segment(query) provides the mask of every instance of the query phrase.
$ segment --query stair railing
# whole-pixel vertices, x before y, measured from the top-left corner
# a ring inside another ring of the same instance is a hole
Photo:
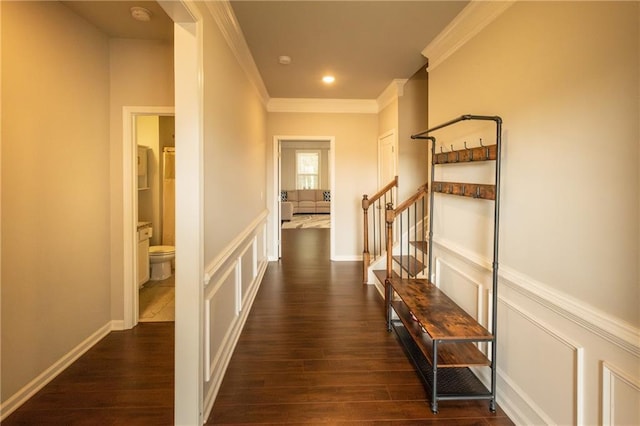
[[[386,204],[394,202],[395,193],[395,189],[398,185],[398,178],[396,175],[394,179],[387,184],[375,194],[369,198],[365,193],[362,200],[363,218],[363,283],[368,283],[368,269],[372,262],[381,256],[386,248],[385,237],[385,216],[384,211]],[[370,216],[369,211],[370,207],[373,207]],[[374,253],[369,253],[371,248]]]
[[[426,267],[427,251],[428,212],[427,208],[429,188],[426,183],[418,188],[417,192],[400,204],[394,209],[392,203],[388,203],[386,209],[386,228],[387,280],[393,277],[393,267],[394,261],[399,265],[398,272],[399,278],[404,278],[405,274],[409,278],[414,278],[423,273]],[[398,234],[394,243],[394,227]],[[397,253],[392,252],[395,243]]]

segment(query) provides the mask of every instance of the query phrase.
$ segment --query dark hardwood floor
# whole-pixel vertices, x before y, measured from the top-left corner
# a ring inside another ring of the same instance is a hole
[[[361,285],[361,262],[329,262],[329,229],[283,230],[283,256],[280,262],[270,264],[231,361],[207,425],[271,424],[432,425],[513,425],[500,408],[496,414],[489,413],[487,402],[441,402],[439,414],[432,415],[422,386],[393,334],[385,331],[381,298],[372,286]],[[168,425],[173,423],[174,323],[144,323],[132,330],[111,333],[4,421],[3,425]]]
[[[132,330],[112,332],[99,342],[62,373],[2,422],[2,426],[23,425],[169,425],[173,424],[174,366],[174,322],[157,322],[153,323],[141,323]]]
[[[382,301],[374,287],[361,285],[361,262],[329,262],[329,229],[305,229],[301,230],[283,230],[283,250],[281,262],[270,264],[231,361],[207,425],[254,424],[311,424],[410,425],[440,424],[453,425],[513,425],[500,408],[495,415],[489,412],[487,401],[441,402],[438,415],[432,414],[422,385],[394,335],[386,331]]]

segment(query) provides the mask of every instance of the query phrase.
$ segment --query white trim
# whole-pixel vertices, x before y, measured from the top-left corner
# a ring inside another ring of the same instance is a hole
[[[272,224],[272,255],[268,260],[275,261],[279,260],[281,239],[280,208],[280,190],[279,186],[280,182],[280,170],[279,163],[280,143],[284,141],[328,141],[330,145],[329,154],[329,178],[332,201],[330,207],[330,260],[339,260],[335,258],[335,221],[336,217],[335,210],[335,200],[337,199],[335,189],[336,185],[335,178],[335,136],[287,136],[275,135],[273,138],[273,147],[272,151],[273,155],[272,163],[273,183],[272,212],[276,213],[271,216]]]
[[[203,137],[204,105],[202,79],[204,73],[203,62],[203,18],[194,3],[180,1],[176,6],[181,5],[185,15],[191,15],[194,19],[174,24],[175,101],[176,115],[175,124],[176,146],[180,153],[176,157],[176,236],[175,345],[178,349],[175,354],[174,424],[203,424],[203,407],[204,391],[202,350],[204,346],[203,329],[204,314],[203,291],[201,280],[204,268],[204,218],[204,190]]]
[[[436,267],[436,280],[434,284],[437,288],[442,289],[440,277],[441,277],[442,266],[445,266],[468,282],[471,285],[475,287],[476,311],[476,318],[473,318],[480,324],[489,329],[490,316],[489,313],[490,306],[489,305],[490,301],[485,299],[485,295],[483,290],[491,291],[491,289],[486,287],[480,282],[472,277],[460,268],[447,261],[442,257],[438,256],[434,256]]]
[[[228,0],[219,0],[215,1],[204,2],[217,24],[230,49],[245,72],[249,80],[253,85],[262,101],[263,105],[267,105],[269,99],[269,95],[254,60],[232,8]]]
[[[516,0],[492,1],[473,0],[454,18],[446,28],[423,49],[422,54],[429,60],[428,69],[430,72],[464,45],[512,5]]]
[[[122,111],[123,128],[122,141],[123,187],[123,274],[122,278],[123,286],[123,329],[133,328],[138,322],[138,275],[136,258],[137,250],[137,228],[138,214],[137,195],[138,197],[136,163],[137,155],[135,119],[139,116],[155,115],[162,116],[175,116],[175,108],[171,106],[123,106]]]
[[[74,362],[114,329],[112,322],[108,322],[55,362],[48,368],[24,386],[0,405],[0,421],[5,419],[40,390],[54,379]]]
[[[258,226],[268,216],[269,212],[266,208],[239,234],[235,237],[228,246],[206,266],[203,278],[203,283],[206,288],[215,273],[227,262],[242,243],[246,241],[247,237],[253,233],[255,233]]]
[[[409,79],[394,79],[383,91],[376,100],[378,112],[382,110],[399,97],[403,96],[404,86]]]
[[[601,311],[581,301],[554,289],[506,266],[501,265],[499,269],[499,276],[503,284],[517,291],[548,309],[570,320],[598,336],[616,345],[637,357],[640,357],[640,329],[611,315]],[[449,241],[439,238],[434,238],[435,245],[455,255],[468,263],[487,270],[491,271],[491,261],[470,251],[464,249]]]
[[[348,255],[332,256],[331,259],[333,261],[343,262],[350,261],[362,261],[362,254],[357,254],[359,255]]]
[[[357,113],[378,114],[378,105],[375,100],[359,99],[326,99],[304,98],[271,98],[267,103],[267,112],[287,112],[310,113]]]
[[[639,393],[640,393],[640,379],[632,377],[613,365],[605,361],[603,361],[601,365],[602,387],[601,395],[602,399],[602,416],[601,423],[603,426],[616,425],[614,404],[615,394],[615,390],[614,379],[617,379],[625,383]]]
[[[546,308],[572,321],[598,336],[610,342],[627,351],[636,357],[640,357],[640,330],[625,322],[570,296],[553,289],[548,286],[507,267],[501,267],[500,276],[506,285],[540,304]]]
[[[584,412],[584,385],[585,381],[584,376],[584,348],[561,333],[550,325],[538,319],[521,306],[503,297],[499,297],[499,301],[513,312],[520,316],[555,340],[563,345],[572,351],[574,355],[573,359],[575,380],[573,384],[575,403],[573,409],[573,413],[575,417],[575,424],[579,425],[583,424]],[[545,423],[550,424],[555,424],[541,408],[537,406],[536,414],[545,419]]]
[[[217,395],[232,355],[236,346],[249,313],[267,268],[268,263],[265,259],[257,265],[257,269],[256,274],[245,298],[245,302],[225,336],[223,345],[216,355],[216,359],[214,363],[215,374],[212,374],[210,378],[210,386],[204,398],[204,419],[208,419],[210,415]],[[267,232],[264,225],[263,232]]]

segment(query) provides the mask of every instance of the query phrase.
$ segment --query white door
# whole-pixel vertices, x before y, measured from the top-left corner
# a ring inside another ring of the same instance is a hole
[[[393,180],[396,175],[397,170],[397,159],[396,136],[395,131],[391,131],[379,137],[379,152],[378,159],[379,157],[378,172],[378,188],[381,188],[388,183]]]

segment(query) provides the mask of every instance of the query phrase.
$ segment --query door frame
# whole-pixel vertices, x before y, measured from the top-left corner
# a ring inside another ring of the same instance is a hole
[[[330,146],[328,156],[329,162],[328,169],[331,195],[330,216],[330,259],[334,261],[335,253],[335,202],[336,198],[335,189],[335,136],[281,136],[275,135],[273,139],[273,203],[271,211],[273,212],[273,248],[272,253],[275,253],[278,260],[281,256],[281,227],[280,188],[281,179],[280,160],[281,142],[292,141],[317,142],[329,142]]]
[[[136,117],[141,116],[175,116],[175,107],[141,106],[123,106],[123,113],[123,217],[123,239],[124,243],[123,258],[124,272],[123,276],[124,298],[123,302],[124,310],[124,329],[130,329],[138,324],[139,316],[138,284],[137,279],[138,275],[137,254],[138,191],[137,186],[137,155],[136,132]]]

